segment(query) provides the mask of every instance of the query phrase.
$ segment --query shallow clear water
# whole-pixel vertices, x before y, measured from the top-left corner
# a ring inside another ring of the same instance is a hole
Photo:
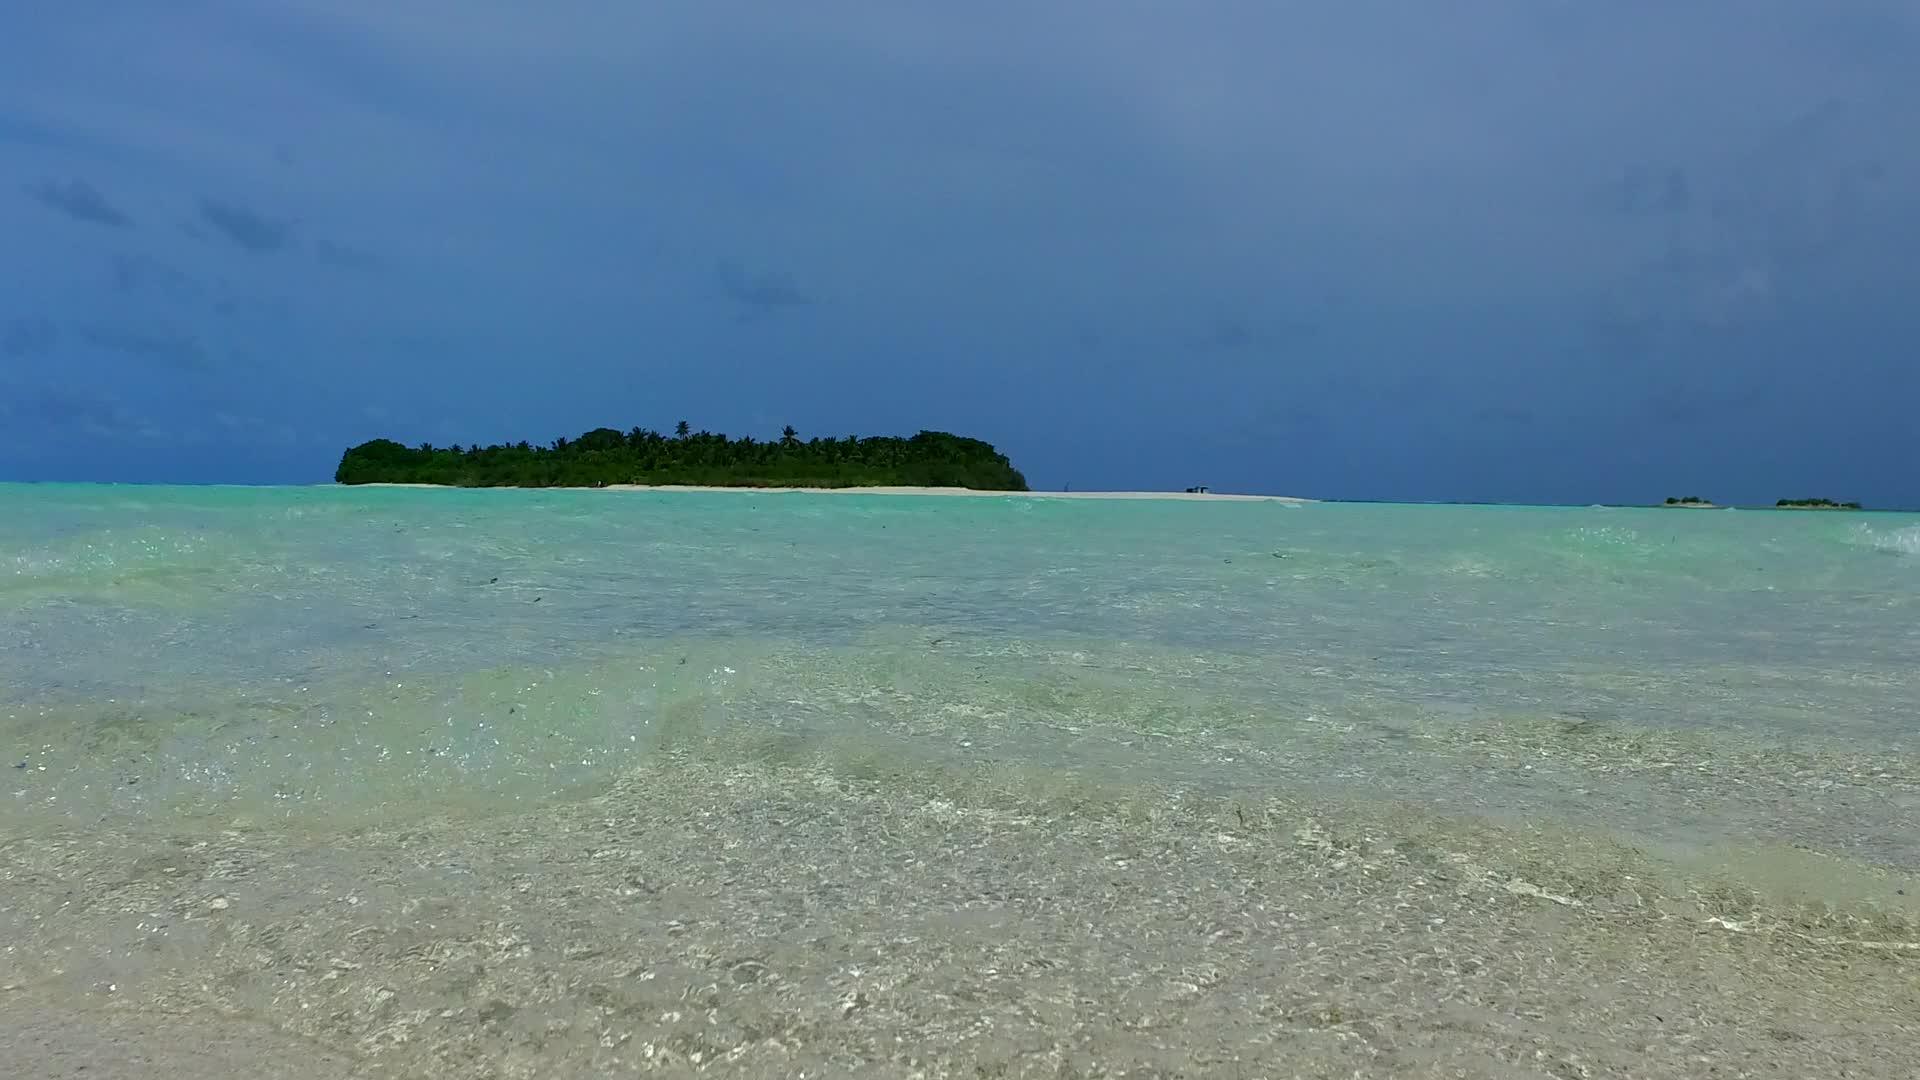
[[[742,904],[741,880],[763,881],[706,947],[736,950],[774,889],[795,888],[794,911],[844,907],[847,935],[897,933],[959,949],[974,931],[888,922],[949,903],[940,853],[1034,889],[1047,868],[1054,912],[1113,908],[1099,891],[1119,848],[1245,853],[1271,820],[1289,857],[1326,858],[1293,871],[1195,864],[1136,901],[1143,928],[1192,917],[1201,896],[1245,895],[1245,873],[1292,874],[1288,905],[1332,917],[1366,894],[1479,947],[1523,926],[1553,942],[1569,930],[1527,914],[1455,911],[1428,889],[1455,865],[1523,900],[1551,892],[1612,920],[1593,929],[1629,981],[1703,993],[1660,964],[1678,898],[1747,925],[1801,926],[1745,889],[1819,901],[1830,914],[1775,941],[1827,941],[1871,912],[1897,935],[1920,923],[1908,883],[1920,863],[1920,517],[1875,514],[1111,501],[788,494],[0,486],[0,841],[15,841],[0,876],[18,900],[0,903],[0,930],[49,965],[42,1006],[111,982],[123,996],[148,972],[153,1007],[245,1010],[299,1036],[376,1055],[387,1005],[306,1014],[350,967],[327,967],[339,937],[410,927],[432,946],[419,889],[479,911],[542,880],[574,884],[514,925],[603,926],[541,962],[546,973],[635,949],[593,897],[642,896],[676,926],[702,906]],[[689,910],[599,871],[615,821],[651,822],[685,889],[708,888]],[[196,927],[248,880],[257,921],[162,960],[136,947],[162,907]],[[1080,954],[1064,924],[1032,916],[1063,972],[1147,963],[1138,937]],[[845,884],[777,885],[783,870],[858,865],[900,909],[849,907]],[[505,989],[438,989],[445,1046],[467,1040]],[[391,867],[418,862],[376,919],[360,897]],[[1380,838],[1408,828],[1453,853],[1432,866]],[[403,987],[418,949],[352,961]],[[75,881],[117,898],[84,915],[70,905]],[[274,985],[244,982],[267,955],[292,966]],[[1285,968],[1246,968],[1248,986],[1286,986]],[[1664,894],[1648,883],[1654,865],[1688,868]],[[1418,1027],[1433,1019],[1403,1002],[1379,1013]],[[841,992],[831,964],[819,968],[821,1003]],[[236,982],[210,991],[203,973],[225,964]],[[1732,881],[1744,907],[1709,904]],[[986,1051],[954,1034],[956,1062]],[[565,1053],[614,1053],[585,1036]],[[530,879],[524,851],[551,860]]]
[[[1901,516],[1744,512],[659,493],[13,486],[0,489],[0,740],[12,769],[0,777],[8,817],[178,814],[391,815],[453,799],[534,798],[604,782],[687,730],[884,739],[907,758],[1028,761],[1229,788],[1309,782],[1457,800],[1463,771],[1481,808],[1602,820],[1670,838],[1803,839],[1820,828],[1821,806],[1755,819],[1569,790],[1474,759],[1508,751],[1577,755],[1629,739],[1725,763],[1796,753],[1871,759],[1913,751],[1920,656],[1920,522]],[[1824,839],[1904,864],[1920,860],[1920,836],[1853,820]]]

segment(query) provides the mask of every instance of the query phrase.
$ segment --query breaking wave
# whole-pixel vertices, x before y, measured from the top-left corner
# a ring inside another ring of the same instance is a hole
[[[1863,525],[1855,528],[1853,543],[1887,554],[1920,557],[1920,525],[1891,530],[1876,530]]]

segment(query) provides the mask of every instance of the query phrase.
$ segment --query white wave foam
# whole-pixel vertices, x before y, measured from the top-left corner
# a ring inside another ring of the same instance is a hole
[[[1863,525],[1855,527],[1853,540],[1856,544],[1889,554],[1920,557],[1920,525],[1893,530],[1876,530]]]

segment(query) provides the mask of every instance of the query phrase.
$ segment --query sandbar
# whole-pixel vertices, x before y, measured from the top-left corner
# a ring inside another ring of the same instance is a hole
[[[541,487],[522,490],[585,490],[639,492],[725,492],[729,493],[997,497],[1041,499],[1189,501],[1201,502],[1269,502],[1298,505],[1318,501],[1299,497],[1260,494],[1145,491],[1005,491],[942,487],[885,486],[829,488],[817,487],[613,484],[596,487]],[[384,488],[457,488],[452,485],[398,483],[373,483],[353,486]]]

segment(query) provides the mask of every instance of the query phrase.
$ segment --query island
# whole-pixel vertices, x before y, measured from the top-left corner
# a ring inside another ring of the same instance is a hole
[[[390,439],[373,439],[345,451],[334,477],[338,484],[399,484],[469,487],[543,487],[674,486],[766,488],[917,487],[1026,492],[1028,483],[1006,456],[984,441],[928,430],[910,437],[801,438],[791,425],[777,439],[764,441],[694,430],[683,420],[671,436],[639,427],[626,432],[602,427],[570,440],[562,437],[548,444],[407,446]]]
[[[1847,510],[1860,510],[1864,508],[1857,502],[1838,502],[1824,498],[1806,498],[1802,499],[1779,499],[1774,506],[1779,509]]]
[[[1686,496],[1684,497],[1667,497],[1663,505],[1667,507],[1684,508],[1717,508],[1715,503],[1710,500],[1697,496]]]

